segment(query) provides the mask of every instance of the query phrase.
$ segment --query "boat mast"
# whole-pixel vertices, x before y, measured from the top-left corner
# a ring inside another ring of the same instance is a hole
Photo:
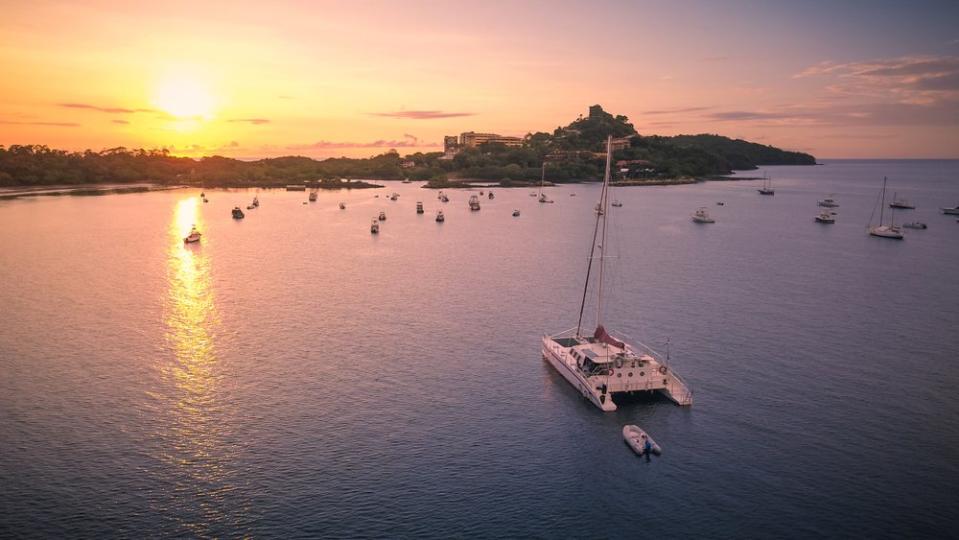
[[[602,240],[605,244],[605,211],[604,202],[607,198],[606,196],[610,174],[611,150],[611,143],[612,137],[608,135],[607,146],[607,160],[606,167],[599,205],[602,212],[597,212],[597,218],[591,245],[590,255],[588,259],[587,273],[584,288],[576,331],[576,337],[581,337],[581,329],[586,299],[587,297],[592,265],[597,244],[597,237],[600,231],[600,222],[603,221],[603,238]],[[601,304],[602,294],[602,286],[600,283],[599,298]],[[602,276],[602,261],[600,261],[600,271]]]
[[[546,161],[544,157],[544,160],[542,164],[541,179],[541,184],[539,192],[539,196],[542,197],[543,193],[543,189],[545,181],[545,167]]]
[[[608,135],[606,163],[603,188],[601,193],[600,208],[600,217],[602,225],[601,241],[599,245],[600,255],[600,259],[598,287],[597,312],[596,323],[597,327],[601,325],[602,317],[603,292],[605,260],[605,252],[607,240],[607,220],[609,192],[609,185],[611,173],[611,141],[612,137]]]
[[[880,222],[879,226],[881,227],[883,225],[884,213],[884,196],[886,188],[887,177],[884,176],[882,189],[881,193],[880,214]]]

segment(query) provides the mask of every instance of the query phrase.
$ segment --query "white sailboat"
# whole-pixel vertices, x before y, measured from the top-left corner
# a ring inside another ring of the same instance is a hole
[[[547,197],[543,190],[545,182],[545,167],[546,163],[545,159],[542,165],[541,181],[541,185],[539,190],[538,201],[541,203],[553,203],[553,201]]]
[[[900,227],[897,227],[894,222],[894,212],[891,212],[892,216],[889,225],[884,225],[885,192],[886,190],[887,178],[884,176],[880,204],[880,219],[879,224],[875,226],[871,225],[871,217],[868,229],[868,233],[872,236],[894,239],[903,239],[903,234]]]
[[[542,352],[544,359],[580,393],[603,411],[614,411],[617,407],[613,400],[615,394],[658,391],[679,405],[692,405],[692,393],[684,381],[668,367],[668,356],[664,359],[650,348],[642,344],[634,346],[612,336],[603,325],[605,257],[607,242],[607,228],[612,137],[607,139],[607,155],[605,175],[600,197],[601,213],[597,213],[578,324],[575,328],[557,334],[542,336]],[[583,316],[594,266],[598,280],[596,290],[596,327],[592,333],[583,332]]]

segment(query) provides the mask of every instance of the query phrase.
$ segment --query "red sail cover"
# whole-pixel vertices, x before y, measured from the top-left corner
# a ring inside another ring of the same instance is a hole
[[[624,348],[624,343],[610,336],[602,325],[599,325],[596,329],[593,337],[597,340],[612,346],[620,348]]]

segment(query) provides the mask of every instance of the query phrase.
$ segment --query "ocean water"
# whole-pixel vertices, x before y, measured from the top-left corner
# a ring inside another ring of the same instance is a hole
[[[387,183],[387,189],[325,192],[309,205],[303,192],[260,191],[262,206],[237,223],[229,209],[250,202],[253,191],[210,190],[203,205],[196,189],[96,197],[37,197],[0,203],[0,537],[526,537],[563,538],[860,536],[874,538],[950,537],[959,529],[955,490],[959,475],[959,223],[936,208],[959,204],[959,161],[829,161],[818,167],[768,167],[777,195],[758,196],[755,180],[613,190],[624,206],[610,211],[608,329],[663,350],[668,338],[672,365],[694,388],[694,406],[682,409],[663,399],[635,399],[606,414],[586,402],[540,358],[540,335],[576,326],[598,185],[546,188],[556,204],[539,205],[526,189],[497,189],[480,212],[468,212],[466,191],[453,190],[446,206],[416,184]],[[918,209],[895,213],[897,219],[928,222],[899,243],[865,234],[883,177]],[[650,461],[632,455],[619,433],[627,422],[643,426],[665,451]],[[840,204],[836,225],[816,224],[817,199],[833,193]],[[689,214],[705,205],[718,223],[695,226]],[[184,247],[181,240],[194,222],[204,234],[201,245]],[[370,219],[381,209],[389,214],[378,237],[369,234]],[[415,215],[415,201],[423,200],[428,213]],[[448,221],[433,222],[440,207]]]

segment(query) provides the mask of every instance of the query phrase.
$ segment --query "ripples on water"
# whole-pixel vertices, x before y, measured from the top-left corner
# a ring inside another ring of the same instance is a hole
[[[619,332],[660,347],[670,337],[675,367],[693,384],[697,404],[686,410],[659,399],[636,400],[605,416],[580,399],[539,357],[539,335],[575,325],[597,186],[583,185],[550,188],[555,205],[540,205],[522,189],[502,190],[477,213],[467,211],[467,192],[452,191],[445,224],[434,223],[435,193],[399,183],[378,191],[322,192],[316,204],[304,205],[305,193],[260,192],[262,206],[237,223],[228,211],[252,198],[252,191],[213,191],[204,205],[192,190],[116,196],[39,198],[0,202],[0,306],[0,535],[75,536],[538,536],[561,537],[862,535],[872,537],[947,535],[959,525],[948,499],[959,476],[956,383],[959,316],[956,241],[959,225],[934,208],[959,203],[957,162],[833,162],[824,167],[772,167],[776,197],[759,197],[750,181],[616,190],[625,207],[613,210],[614,291],[607,319]],[[908,215],[931,223],[899,243],[869,238],[864,231],[883,174],[920,208]],[[647,463],[632,456],[618,433],[624,423],[640,423],[664,446],[664,457]],[[816,200],[832,192],[842,205],[836,226],[815,225]],[[706,204],[719,223],[697,228],[688,215]],[[368,220],[381,209],[389,213],[379,237],[370,237]],[[193,223],[205,234],[200,246],[181,243]],[[415,200],[424,200],[427,215],[414,214]],[[382,198],[394,189],[402,195],[396,203]]]

